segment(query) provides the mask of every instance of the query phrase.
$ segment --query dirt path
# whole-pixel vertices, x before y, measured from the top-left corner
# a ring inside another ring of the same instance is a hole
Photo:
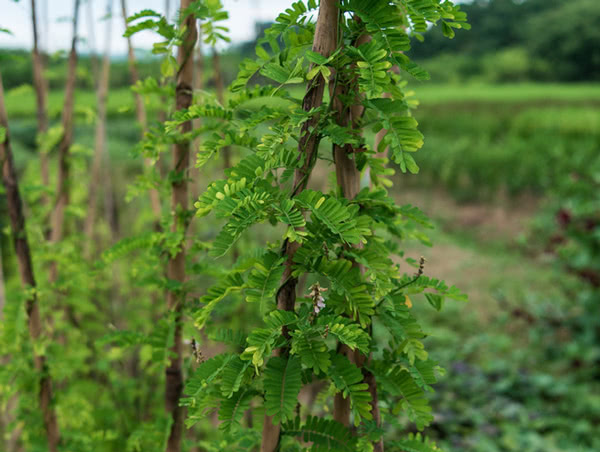
[[[436,229],[430,232],[434,247],[429,247],[416,243],[408,243],[405,249],[408,256],[417,259],[423,255],[427,260],[424,274],[445,280],[449,285],[455,285],[468,294],[470,302],[459,309],[464,309],[476,314],[483,325],[493,320],[501,308],[498,299],[515,306],[532,297],[550,299],[554,296],[553,288],[559,275],[557,269],[542,256],[536,257],[527,256],[518,248],[517,238],[527,232],[528,225],[536,211],[538,203],[530,199],[519,201],[515,204],[458,204],[453,199],[441,192],[411,190],[403,193],[402,198],[410,199],[411,203],[420,207],[436,224]]]

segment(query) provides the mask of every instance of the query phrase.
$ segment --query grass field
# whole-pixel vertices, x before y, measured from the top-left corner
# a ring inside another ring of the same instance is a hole
[[[6,96],[6,107],[10,119],[25,118],[30,119],[35,117],[35,94],[32,88],[28,86],[24,86],[9,91]],[[132,91],[127,88],[110,90],[107,103],[107,113],[109,117],[120,116],[132,116],[134,113],[134,97]],[[77,90],[75,95],[76,109],[76,114],[81,118],[86,118],[94,114],[96,103],[96,95],[93,91],[85,90]],[[63,96],[63,90],[54,90],[49,93],[48,100],[48,107],[49,115],[55,119],[59,118],[62,110]],[[158,100],[150,103],[150,108],[154,110],[159,106]]]
[[[458,102],[462,103],[473,102],[482,102],[517,103],[537,101],[593,102],[600,102],[600,84],[551,84],[531,83],[496,85],[479,84],[461,85],[438,85],[427,83],[411,85],[422,105],[432,105],[441,103]]]
[[[413,84],[415,96],[420,102],[422,108],[442,104],[461,104],[473,102],[506,104],[511,103],[554,102],[574,104],[591,103],[600,103],[600,84],[541,84],[471,85],[434,85],[433,84]],[[20,87],[8,92],[6,98],[7,110],[10,118],[30,118],[35,112],[35,93],[31,87]],[[109,115],[116,115],[126,113],[133,114],[133,96],[131,90],[125,88],[110,91],[107,108]],[[76,104],[82,108],[87,106],[93,111],[96,104],[95,92],[78,90],[76,94]],[[57,117],[60,113],[62,107],[63,93],[60,89],[49,93],[49,110],[52,116]],[[301,96],[303,90],[299,88],[293,88],[292,93]],[[153,101],[150,106],[154,109],[159,107],[159,101]]]

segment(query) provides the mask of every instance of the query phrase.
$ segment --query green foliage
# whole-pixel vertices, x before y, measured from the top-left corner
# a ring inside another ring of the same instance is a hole
[[[564,180],[564,174],[578,168],[581,162],[594,160],[599,132],[597,125],[600,117],[594,109],[587,106],[585,98],[593,99],[596,95],[590,90],[584,96],[582,87],[518,85],[496,87],[486,85],[465,89],[465,100],[450,97],[452,88],[443,91],[437,87],[427,94],[428,106],[420,110],[419,122],[428,139],[420,155],[421,176],[418,185],[441,186],[459,201],[484,201],[496,199],[498,191],[515,200],[524,195],[539,196]],[[408,180],[408,185],[417,182]],[[436,105],[430,105],[434,98]]]
[[[458,33],[451,43],[443,35],[453,31],[442,25],[442,32],[436,27],[432,27],[424,33],[425,43],[416,42],[409,54],[425,66],[437,82],[485,79],[489,82],[514,82],[522,80],[555,81],[598,80],[597,47],[598,31],[594,25],[598,20],[600,9],[594,0],[579,0],[568,2],[557,0],[527,0],[519,2],[504,0],[466,2],[461,8],[468,16],[473,29],[470,33]]]
[[[27,331],[23,303],[26,292],[15,289],[15,276],[10,269],[10,305],[5,311],[11,325],[0,327],[2,345],[14,359],[0,373],[2,402],[21,394],[13,425],[23,426],[23,449],[42,450],[44,430],[40,413],[34,411],[39,376],[31,365],[34,347],[48,351],[48,371],[58,383],[56,401],[65,449],[87,451],[164,449],[173,421],[164,412],[164,368],[180,352],[185,384],[180,404],[187,408],[187,426],[203,432],[206,440],[189,439],[208,450],[256,450],[261,422],[252,427],[245,419],[266,416],[281,428],[281,442],[300,452],[299,438],[315,451],[359,451],[380,437],[399,440],[395,446],[420,450],[428,444],[418,436],[403,437],[396,418],[402,416],[421,429],[432,420],[427,398],[439,370],[425,349],[425,335],[405,296],[422,293],[439,310],[444,298],[465,299],[459,291],[432,277],[407,277],[402,249],[411,238],[428,242],[423,230],[432,226],[420,209],[397,205],[388,190],[393,170],[379,153],[385,150],[404,173],[419,171],[414,154],[423,143],[405,78],[426,79],[428,74],[406,55],[413,37],[425,32],[428,23],[441,22],[449,38],[456,28],[466,28],[464,13],[451,3],[432,0],[377,2],[346,0],[339,3],[340,46],[327,57],[312,50],[317,1],[297,2],[279,16],[256,45],[257,59],[244,61],[223,102],[197,89],[191,107],[173,112],[163,106],[176,94],[173,79],[180,69],[173,55],[188,34],[183,19],[189,13],[201,21],[205,44],[228,40],[222,21],[229,17],[218,0],[195,1],[173,24],[160,13],[146,9],[127,18],[126,38],[144,30],[156,32],[154,74],[134,87],[155,114],[159,109],[167,118],[159,124],[150,119],[144,138],[131,153],[137,160],[126,165],[123,151],[140,133],[133,127],[123,126],[121,142],[109,143],[120,196],[127,190],[123,181],[132,181],[127,198],[137,197],[129,208],[112,209],[115,193],[102,193],[106,217],[122,210],[121,230],[103,217],[91,238],[79,233],[90,193],[74,181],[86,180],[92,143],[79,136],[71,152],[72,182],[64,241],[46,243],[46,220],[54,195],[50,187],[40,187],[35,164],[25,170],[27,205],[36,219],[29,227],[36,244],[34,259],[40,274],[39,294],[50,339],[31,344],[24,340]],[[151,187],[166,205],[168,185],[197,177],[194,172],[175,171],[162,175],[162,161],[171,146],[187,142],[199,143],[195,158],[204,185],[191,210],[162,208],[162,218],[153,217],[144,193]],[[325,143],[352,148],[354,166],[371,181],[354,199],[345,198],[337,185],[306,189],[312,171],[330,167],[332,161]],[[290,87],[315,83],[323,78],[348,92],[340,98],[345,108],[360,104],[365,112],[352,126],[338,123],[331,96],[324,95],[322,106],[308,109]],[[325,416],[335,394],[348,398],[355,428],[351,430]],[[49,154],[64,131],[52,127],[36,144],[26,126],[18,135],[31,138],[30,148]],[[203,176],[221,172],[217,156],[226,149],[235,151],[232,165],[218,181]],[[325,383],[313,406],[305,406],[299,395],[303,387]],[[185,249],[185,281],[172,279],[172,258]],[[369,381],[376,379],[382,426],[373,419]],[[324,144],[307,157],[298,147],[305,134]],[[132,108],[130,93],[108,108],[116,116]],[[365,132],[386,129],[380,148],[375,149]],[[165,316],[164,291],[169,292],[169,307],[178,302],[182,312]],[[45,269],[56,263],[59,279],[49,281]],[[217,410],[220,429],[211,428],[207,417]],[[139,156],[149,160],[155,167],[143,173]],[[253,77],[275,86],[248,87]],[[88,114],[93,104],[88,97],[78,110]],[[14,101],[28,95],[26,89],[12,93]],[[356,41],[363,33],[373,39],[359,46]],[[182,132],[182,123],[196,122],[192,131]],[[13,374],[19,375],[18,387],[13,389]]]
[[[401,412],[405,412],[410,420],[421,430],[433,421],[433,417],[429,403],[425,397],[425,393],[415,381],[410,373],[400,367],[387,368],[384,363],[380,363],[380,366],[373,368],[376,377],[381,384],[390,395],[398,398],[392,410],[393,415]]]
[[[368,391],[368,385],[363,382],[363,376],[361,371],[344,356],[335,354],[331,357],[331,369],[329,373],[332,381],[338,391],[340,391],[345,398],[350,398],[352,413],[353,411],[355,425],[359,424],[361,419],[372,420],[371,407],[372,396]]]
[[[198,311],[195,317],[195,324],[197,328],[202,328],[207,321],[218,303],[224,299],[227,295],[233,291],[240,291],[244,286],[244,282],[239,272],[233,272],[229,274],[218,283],[209,288],[206,294],[198,300],[205,305]]]
[[[400,251],[382,232],[401,239],[414,238],[428,242],[421,229],[432,227],[425,215],[414,206],[397,206],[384,187],[390,172],[374,153],[389,148],[389,156],[405,172],[419,171],[412,154],[422,146],[423,138],[411,113],[416,103],[410,100],[403,76],[390,70],[394,65],[420,80],[427,75],[404,54],[410,43],[407,25],[415,32],[424,32],[428,21],[442,20],[449,36],[464,25],[465,15],[448,2],[408,1],[402,5],[382,3],[375,8],[368,1],[342,1],[342,10],[362,21],[341,20],[340,32],[351,44],[363,32],[374,38],[362,45],[338,47],[328,58],[308,49],[312,42],[315,26],[307,19],[317,4],[297,2],[277,19],[256,46],[257,59],[244,61],[230,89],[234,93],[225,105],[214,107],[208,99],[170,117],[165,132],[177,136],[181,123],[202,117],[204,131],[212,136],[199,150],[197,167],[206,167],[224,145],[235,145],[243,154],[221,180],[211,182],[195,203],[196,216],[224,219],[225,223],[210,245],[211,256],[224,257],[241,243],[250,240],[257,224],[270,224],[277,227],[269,237],[277,237],[222,275],[190,312],[199,328],[209,325],[208,318],[218,314],[217,303],[234,291],[241,291],[246,302],[258,307],[265,326],[251,329],[238,360],[232,360],[203,391],[219,399],[226,432],[242,431],[240,409],[246,409],[254,393],[265,396],[261,406],[274,423],[281,424],[283,437],[298,436],[313,443],[313,450],[356,450],[382,434],[373,432],[359,441],[346,428],[325,418],[309,416],[303,425],[296,417],[300,388],[315,378],[332,384],[329,398],[337,391],[349,399],[354,424],[366,429],[372,423],[371,396],[364,374],[371,371],[378,382],[384,415],[393,417],[403,412],[420,430],[433,420],[425,393],[431,392],[439,368],[428,357],[423,341],[426,335],[404,302],[406,295],[422,293],[437,310],[445,297],[466,300],[459,290],[431,277],[402,275],[390,256],[390,250]],[[299,168],[307,168],[306,178],[318,162],[330,162],[321,149],[309,160],[296,149],[304,123],[318,113],[318,125],[308,132],[338,145],[364,148],[365,154],[354,153],[358,171],[369,169],[373,187],[363,189],[353,201],[342,197],[336,187],[329,191],[299,188]],[[320,108],[308,111],[284,89],[288,86],[334,75],[334,83],[348,83],[354,97],[363,99],[364,117],[361,127],[387,131],[378,151],[371,148],[361,134],[336,122],[327,99]],[[380,320],[390,330],[390,343],[382,351],[386,360],[375,358],[364,370],[337,352],[335,341],[366,357],[381,347],[371,339],[372,327]],[[308,296],[299,296],[293,309],[283,311],[276,301],[291,280],[294,288],[297,278],[307,278],[311,284]],[[278,97],[287,103],[268,103],[255,110],[246,107],[256,96]],[[275,82],[276,88],[247,88],[248,81],[258,75]],[[241,345],[232,331],[218,334],[227,344]],[[407,445],[429,447],[420,437],[409,437]],[[296,247],[291,261],[284,251],[291,246]]]
[[[600,37],[597,29],[594,25],[600,18],[600,8],[597,2],[586,0],[578,0],[563,4],[555,8],[547,8],[543,13],[536,16],[529,25],[526,35],[530,44],[531,54],[535,57],[544,59],[549,67],[556,68],[554,77],[563,80],[579,81],[588,79],[597,80],[600,76],[599,52],[595,44]]]
[[[221,400],[219,408],[219,420],[222,422],[219,428],[224,432],[228,433],[239,426],[245,411],[249,408],[251,400],[255,393],[252,391],[245,388],[232,395],[232,397]]]
[[[408,438],[404,440],[391,442],[392,447],[398,448],[400,451],[409,452],[435,452],[440,450],[436,445],[436,444],[420,434],[421,433],[415,434],[410,434]]]
[[[268,302],[272,301],[276,292],[279,287],[279,283],[283,273],[284,269],[282,265],[283,259],[274,252],[268,252],[263,257],[260,262],[255,263],[253,271],[249,274],[245,292],[246,300],[251,303],[255,302],[260,303],[261,313],[269,309]]]
[[[283,425],[283,435],[297,437],[306,442],[312,442],[322,450],[326,450],[339,452],[346,451],[354,451],[356,440],[348,429],[341,424],[337,422],[313,416],[308,416],[304,423],[298,418]]]
[[[294,416],[296,406],[299,392],[302,384],[301,371],[302,367],[299,359],[295,357],[284,358],[280,357],[272,357],[268,362],[264,374],[265,405],[266,413],[273,417],[273,422],[280,423],[286,421]]]

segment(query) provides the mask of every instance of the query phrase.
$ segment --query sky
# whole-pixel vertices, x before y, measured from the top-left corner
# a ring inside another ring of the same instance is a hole
[[[272,21],[287,3],[280,0],[221,0],[229,14],[229,20],[222,23],[230,29],[229,36],[234,44],[254,38],[255,22]],[[74,0],[36,0],[38,13],[38,28],[40,28],[40,43],[44,49],[51,53],[61,50],[69,50],[72,30],[71,19]],[[0,33],[0,48],[15,48],[32,49],[31,0],[0,0],[0,28],[9,29],[13,34]],[[105,16],[108,0],[82,0],[79,16],[79,35],[81,39],[78,48],[81,53],[89,53],[93,42],[98,53],[104,51],[107,22],[100,20]],[[121,14],[121,0],[112,0],[113,8],[113,16],[111,36],[111,54],[115,56],[125,55],[127,49],[126,40],[122,37],[124,26]],[[146,8],[164,13],[167,0],[127,0],[128,15]],[[157,40],[157,35],[150,32],[142,32],[132,36],[134,47],[138,49],[150,49]],[[174,16],[179,0],[170,0],[170,17]],[[47,7],[48,31],[44,28]],[[91,34],[90,30],[91,16],[95,25]]]

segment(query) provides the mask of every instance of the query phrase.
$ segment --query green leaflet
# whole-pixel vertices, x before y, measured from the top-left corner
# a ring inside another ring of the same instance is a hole
[[[276,310],[271,312],[266,316],[265,321],[267,328],[257,328],[248,336],[247,341],[248,345],[240,357],[245,360],[250,360],[255,367],[257,374],[259,369],[264,363],[264,358],[271,353],[275,341],[281,336],[281,327],[290,325],[298,321],[295,313],[288,311]]]
[[[349,207],[342,204],[336,199],[330,196],[324,195],[321,192],[309,190],[305,190],[294,199],[303,208],[309,209],[313,215],[315,219],[322,223],[333,233],[339,236],[345,243],[354,244],[361,242],[363,239],[359,234],[356,228],[356,220],[353,218],[355,214]]]
[[[372,420],[371,407],[370,403],[372,399],[368,389],[368,385],[363,382],[363,375],[361,371],[344,356],[332,352],[329,374],[335,386],[342,394],[346,398],[350,397],[351,408],[354,415],[354,421],[355,425],[359,425],[361,419]]]
[[[229,221],[213,241],[213,246],[210,252],[211,256],[220,257],[227,253],[245,230],[252,225],[265,219],[267,215],[266,211],[272,201],[269,195],[265,193],[266,194],[247,197],[240,201],[231,213]]]
[[[327,326],[329,334],[333,336],[339,341],[349,347],[353,350],[357,349],[367,356],[370,350],[369,347],[371,339],[370,335],[358,324],[352,321],[351,319],[337,315],[319,315],[317,318],[317,325],[322,326]]]
[[[388,444],[393,448],[392,451],[405,452],[440,452],[441,450],[436,445],[436,444],[417,432],[418,433],[411,433],[404,439],[397,441],[393,441]]]
[[[230,398],[222,399],[219,408],[219,418],[222,422],[219,428],[222,431],[228,433],[238,428],[245,412],[250,406],[251,399],[256,395],[256,391],[249,388],[243,388],[235,393]]]
[[[430,424],[433,419],[432,411],[423,389],[421,389],[413,379],[410,373],[400,367],[389,368],[387,363],[382,362],[375,366],[372,370],[378,382],[385,390],[393,396],[399,397],[399,400],[391,411],[395,414],[405,412],[410,420],[415,423],[420,432],[426,426]]]
[[[229,365],[237,359],[240,359],[236,355],[225,353],[214,357],[200,364],[192,375],[187,379],[184,391],[184,397],[182,397],[180,403],[188,409],[189,415],[186,424],[188,427],[203,419],[210,411],[214,411],[215,406],[222,397],[221,393],[217,393],[213,390],[215,381],[219,381]]]
[[[246,301],[252,303],[259,303],[262,313],[266,313],[275,308],[275,302],[274,297],[279,286],[284,269],[283,263],[285,259],[273,252],[268,252],[263,256],[262,261],[255,264],[254,268],[248,277],[245,293]]]
[[[369,290],[369,286],[362,282],[362,278],[359,269],[353,265],[351,261],[343,259],[339,259],[334,261],[322,261],[320,265],[316,270],[320,273],[328,277],[332,283],[332,290],[327,297],[337,312],[346,313],[358,321],[364,327],[370,322],[370,318],[374,313],[374,299]]]
[[[238,356],[236,356],[228,362],[223,371],[221,385],[221,392],[224,397],[232,397],[233,393],[238,391],[245,377],[250,364],[248,361],[244,361]]]
[[[287,358],[277,357],[272,357],[267,364],[264,374],[265,406],[267,415],[273,416],[273,423],[283,423],[294,416],[299,392],[302,385],[300,360],[295,357],[291,356]]]
[[[321,333],[315,330],[300,324],[299,329],[289,333],[292,337],[292,342],[291,353],[296,354],[300,357],[303,365],[309,368],[314,369],[315,373],[323,372],[327,372],[330,362],[329,351]]]
[[[153,10],[149,9],[144,9],[128,17],[127,16],[126,22],[128,23],[144,17],[151,17],[160,18],[161,14]]]
[[[193,401],[191,402],[194,398],[202,394],[206,387],[221,375],[226,368],[237,356],[227,353],[218,355],[203,362],[198,366],[193,374],[187,380],[184,390],[184,394],[190,397],[186,401],[186,406],[193,406]]]
[[[242,348],[245,347],[247,337],[242,331],[234,330],[227,328],[219,328],[211,337],[212,340],[218,342]]]
[[[158,234],[154,232],[151,232],[133,237],[124,238],[102,253],[102,259],[104,264],[109,264],[135,251],[143,249],[148,249],[157,244]]]
[[[408,359],[401,358],[400,361],[405,369],[410,373],[413,379],[418,386],[427,391],[432,392],[433,390],[430,385],[435,384],[437,381],[436,370],[440,371],[439,366],[433,361],[429,360],[421,361],[423,360],[418,360],[411,364]]]
[[[421,339],[425,337],[425,335],[421,327],[409,310],[408,306],[404,305],[404,296],[396,296],[395,299],[403,298],[398,301],[394,309],[385,308],[379,313],[379,317],[384,325],[390,332],[396,341],[402,342],[408,339]]]
[[[304,237],[307,235],[306,232],[299,230],[306,225],[305,219],[300,210],[296,208],[294,202],[288,199],[283,199],[278,206],[274,206],[276,211],[276,219],[283,223],[289,225],[285,237],[294,242],[302,242]]]
[[[425,294],[428,300],[437,310],[441,310],[441,301],[445,298],[449,298],[458,301],[468,302],[468,296],[462,292],[455,286],[448,287],[445,282],[436,278],[421,276],[405,288],[404,292],[408,294],[422,293],[428,289],[434,290],[437,294],[429,293],[431,292]],[[399,286],[405,284],[409,281],[409,277],[405,275],[399,282]]]
[[[303,424],[298,417],[294,420],[282,425],[282,434],[284,435],[297,437],[306,442],[312,442],[317,446],[325,448],[324,450],[339,452],[355,452],[355,448],[356,440],[348,428],[338,422],[321,418],[314,416],[308,416]]]
[[[356,53],[359,60],[357,64],[359,75],[358,81],[360,89],[370,98],[382,95],[386,84],[386,79],[389,79],[388,69],[393,65],[387,60],[388,52],[382,48],[382,41],[372,40],[363,44],[357,49],[350,50]]]
[[[207,321],[216,305],[230,293],[236,291],[240,291],[244,286],[244,280],[239,272],[234,271],[226,276],[218,283],[209,288],[206,294],[198,300],[205,305],[195,314],[195,325],[197,329],[202,329]]]
[[[303,1],[297,1],[292,3],[291,6],[277,16],[275,24],[271,28],[272,32],[282,32],[295,25],[302,25],[305,21],[305,16],[310,10],[318,8],[315,0],[309,0],[306,5]]]
[[[195,104],[186,109],[178,110],[175,112],[170,120],[165,122],[165,130],[167,134],[176,131],[178,127],[187,122],[195,119],[208,118],[217,118],[226,121],[231,121],[233,118],[233,111],[219,105],[213,105],[207,104],[201,105]]]

